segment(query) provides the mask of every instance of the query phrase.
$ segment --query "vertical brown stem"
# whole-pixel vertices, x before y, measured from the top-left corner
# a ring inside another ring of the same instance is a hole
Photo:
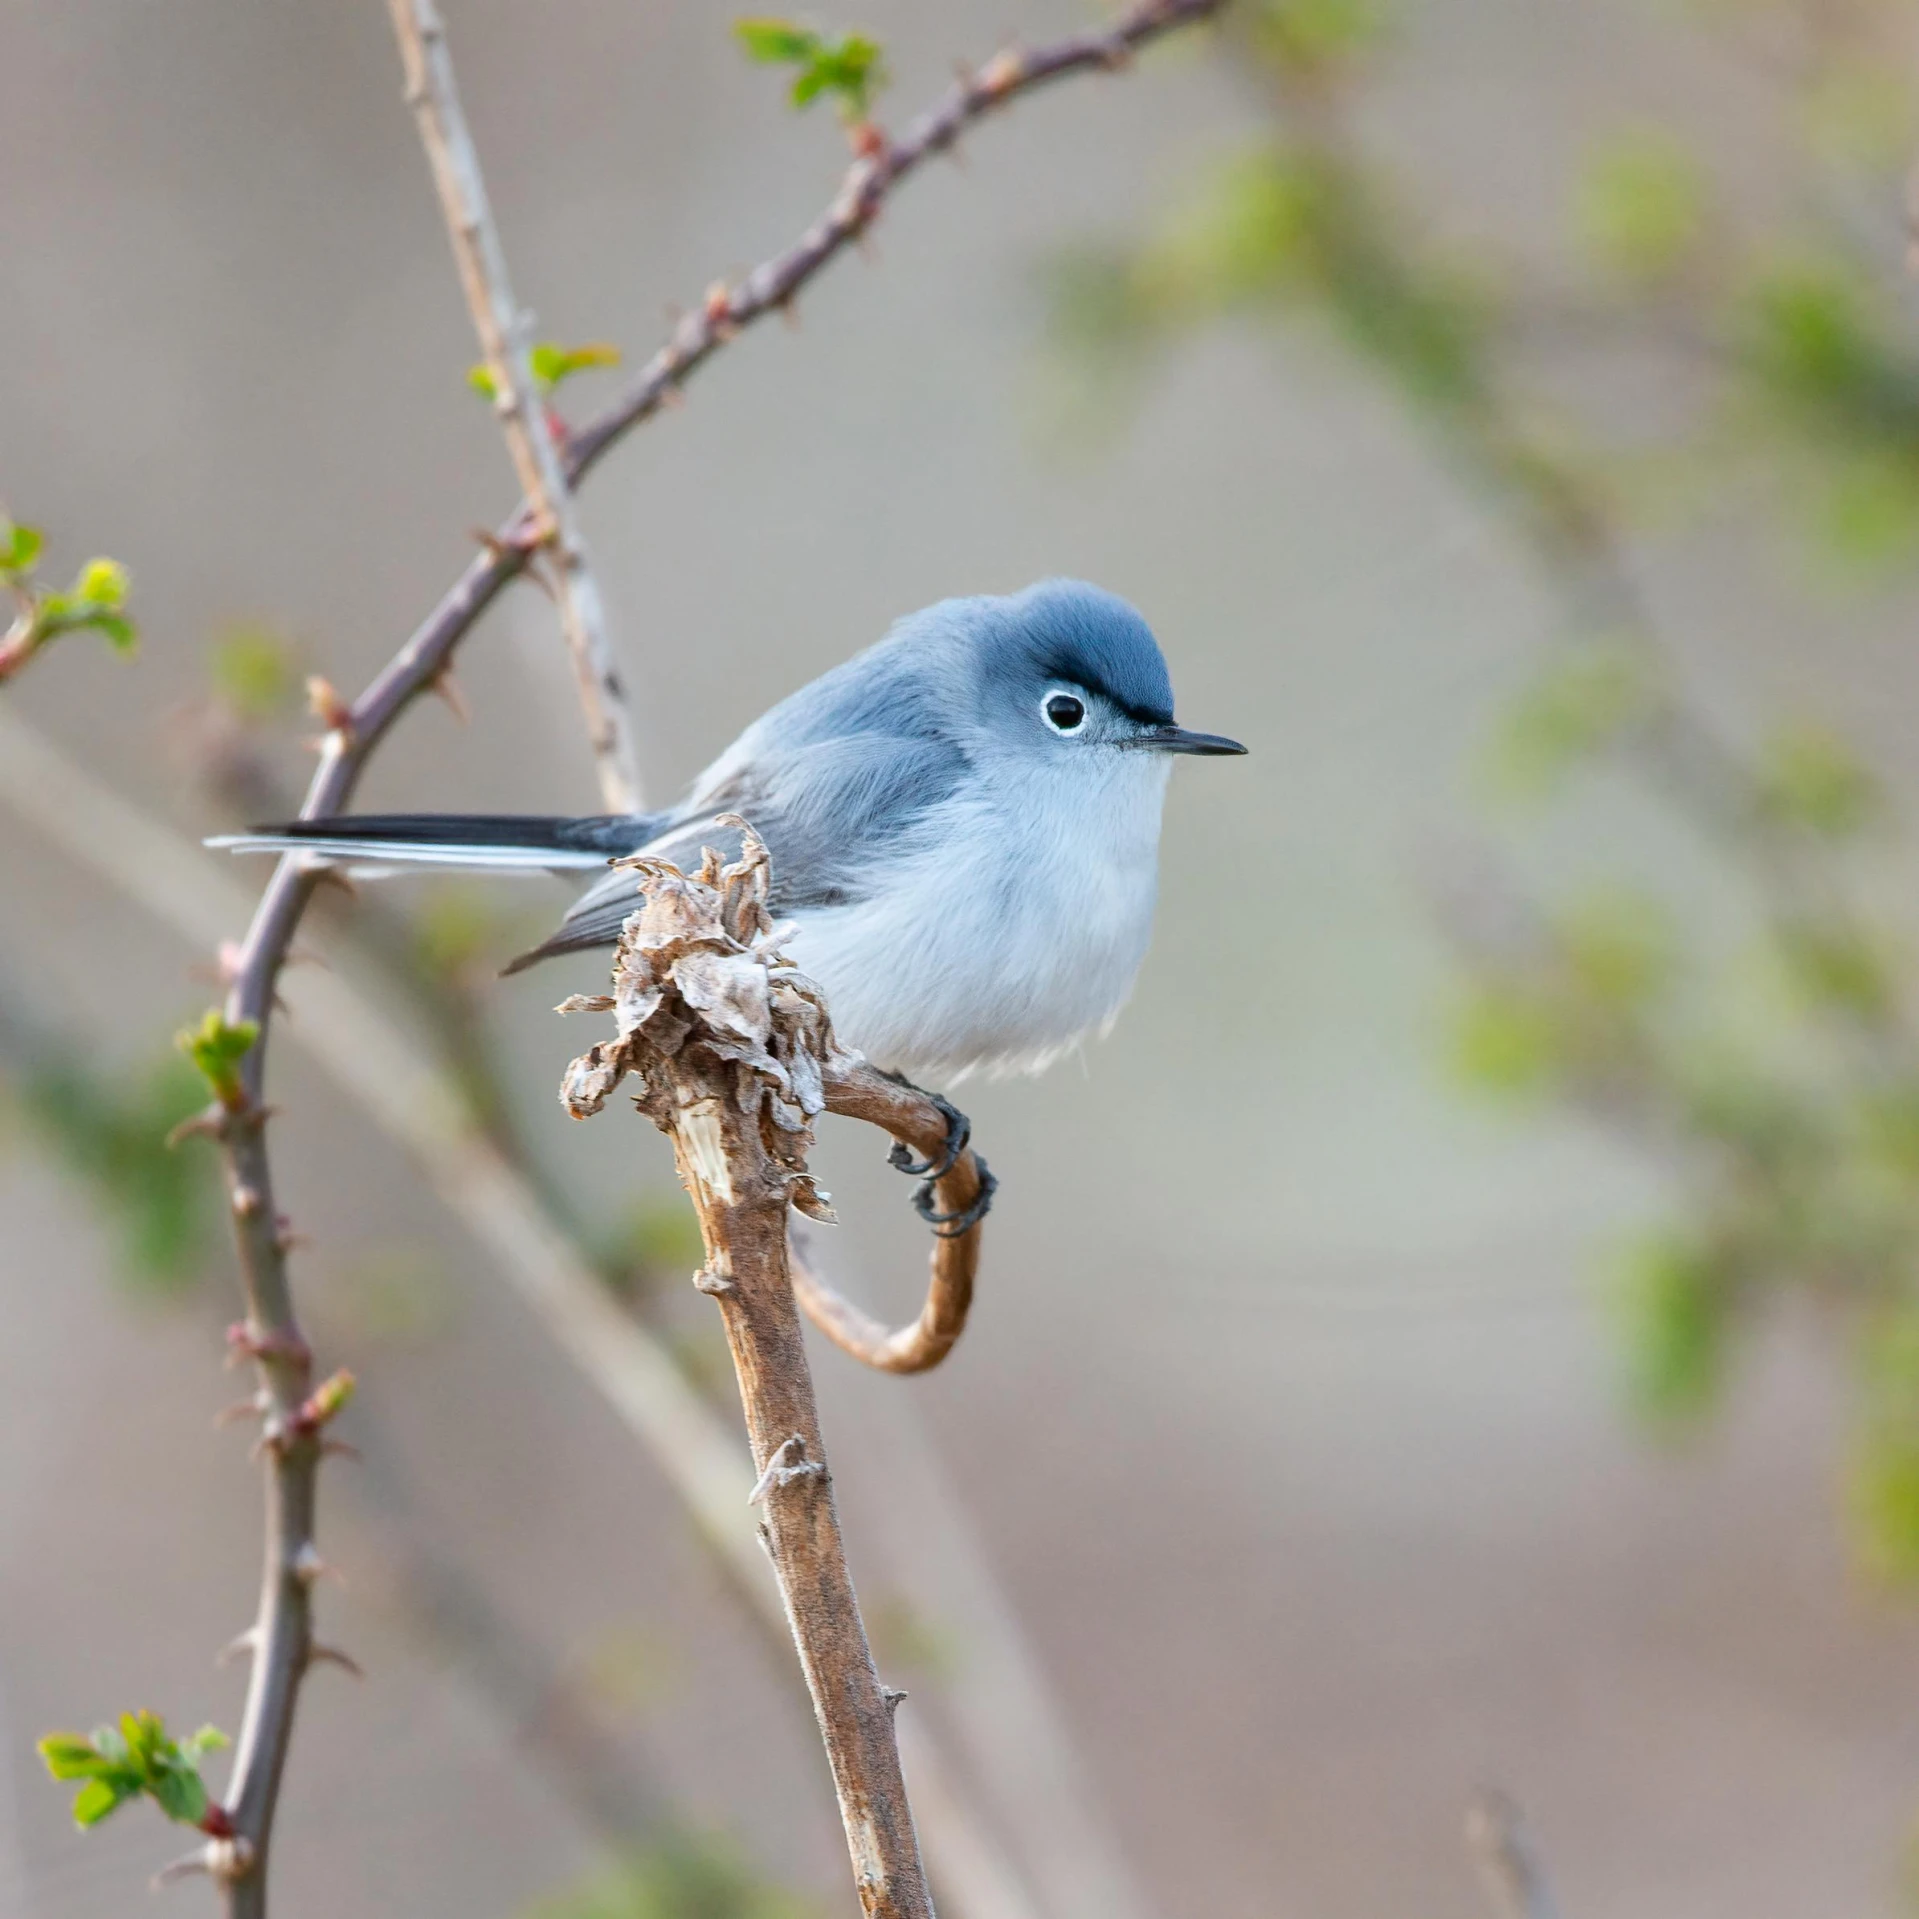
[[[932,1911],[893,1729],[894,1705],[876,1672],[847,1565],[788,1265],[787,1236],[788,1180],[764,1150],[758,1124],[734,1103],[732,1065],[690,1048],[676,1062],[671,1131],[680,1168],[699,1214],[708,1260],[700,1285],[717,1297],[735,1364],[759,1487],[762,1538],[772,1559],[831,1768],[862,1910],[876,1919],[931,1919]]]

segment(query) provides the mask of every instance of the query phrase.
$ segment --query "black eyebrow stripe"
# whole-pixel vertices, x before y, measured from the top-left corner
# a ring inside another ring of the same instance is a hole
[[[1142,725],[1172,724],[1174,716],[1171,709],[1144,708],[1119,696],[1111,687],[1084,675],[1081,670],[1070,670],[1057,666],[1048,666],[1048,677],[1064,686],[1074,688],[1096,696],[1117,709],[1125,716]]]

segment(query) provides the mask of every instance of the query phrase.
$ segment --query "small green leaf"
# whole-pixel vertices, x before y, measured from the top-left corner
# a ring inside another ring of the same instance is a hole
[[[137,651],[138,637],[134,623],[123,615],[115,612],[102,612],[91,617],[84,623],[102,633],[116,652],[129,657]]]
[[[189,1757],[196,1760],[209,1752],[228,1748],[231,1744],[231,1738],[211,1723],[202,1725],[196,1732],[179,1742],[181,1751]]]
[[[98,607],[115,608],[124,604],[129,586],[129,577],[125,566],[108,558],[97,557],[86,563],[73,590],[74,597],[78,600]]]
[[[622,360],[621,350],[609,342],[591,342],[569,347],[557,342],[540,341],[529,349],[529,367],[537,392],[549,393],[574,374],[593,369],[617,366]],[[498,397],[498,386],[490,367],[482,363],[468,368],[467,381],[472,389],[490,401]]]
[[[0,515],[0,573],[15,575],[30,572],[37,563],[43,547],[44,536],[39,528],[11,522]]]
[[[178,1764],[159,1764],[153,1769],[146,1788],[169,1819],[183,1824],[197,1826],[206,1813],[209,1796],[196,1770],[182,1757]]]
[[[229,1024],[220,1009],[208,1009],[198,1027],[185,1029],[176,1036],[176,1044],[196,1066],[223,1106],[234,1111],[245,1104],[245,1093],[237,1069],[259,1037],[258,1023],[250,1020]]]
[[[810,59],[818,49],[821,38],[817,31],[778,18],[743,18],[734,23],[734,34],[751,60],[768,64],[801,62]]]
[[[751,18],[735,22],[735,34],[747,56],[759,63],[795,65],[798,69],[789,91],[792,103],[801,109],[822,96],[837,97],[843,117],[851,124],[866,120],[873,95],[885,84],[886,76],[880,44],[867,36],[852,32],[834,37],[799,23],[775,18]]]
[[[112,1767],[115,1761],[102,1754],[91,1740],[81,1734],[48,1734],[37,1742],[37,1748],[51,1777],[57,1781],[98,1776]]]
[[[76,1825],[84,1830],[96,1825],[139,1790],[137,1782],[126,1776],[116,1775],[91,1780],[79,1790],[73,1803],[72,1812]]]
[[[144,1711],[121,1714],[117,1728],[100,1727],[86,1740],[75,1734],[51,1734],[39,1741],[39,1750],[53,1779],[85,1779],[72,1807],[75,1820],[83,1828],[99,1823],[125,1801],[145,1792],[176,1822],[197,1826],[205,1818],[210,1800],[197,1768],[199,1755],[226,1743],[225,1736],[209,1725],[181,1743],[171,1740],[159,1715]]]

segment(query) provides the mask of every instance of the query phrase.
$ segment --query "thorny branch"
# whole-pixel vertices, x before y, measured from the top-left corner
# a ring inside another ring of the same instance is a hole
[[[496,407],[527,505],[523,552],[545,547],[552,555],[562,629],[569,650],[604,804],[610,812],[633,813],[641,809],[638,757],[626,698],[607,631],[604,604],[590,566],[559,445],[532,372],[530,317],[516,300],[476,150],[466,125],[442,22],[432,0],[389,0],[406,76],[406,96],[419,122],[470,312],[492,380]]]
[[[764,847],[744,820],[727,817],[744,835],[741,860],[728,866],[709,848],[697,876],[640,856],[640,903],[626,921],[615,956],[612,995],[571,999],[563,1009],[613,1011],[619,1034],[593,1046],[567,1069],[560,1098],[575,1118],[596,1114],[623,1080],[633,1086],[635,1105],[672,1138],[681,1175],[699,1215],[707,1259],[695,1283],[718,1302],[732,1351],[758,1480],[748,1502],[762,1508],[761,1538],[772,1558],[833,1775],[862,1910],[874,1919],[932,1919],[893,1723],[901,1694],[881,1685],[864,1632],[841,1539],[789,1264],[787,1210],[832,1217],[807,1165],[814,1119],[832,1107],[884,1124],[910,1104],[921,1109],[915,1133],[945,1140],[947,1120],[930,1097],[891,1084],[837,1047],[820,991],[786,959],[766,905],[771,867]],[[953,1170],[969,1163],[976,1195],[984,1181],[977,1160],[962,1147]],[[978,1217],[958,1236],[977,1243]]]
[[[966,76],[899,141],[857,158],[829,211],[788,251],[765,263],[730,293],[718,285],[649,363],[632,389],[564,446],[566,483],[574,486],[609,448],[678,393],[687,378],[742,328],[776,310],[786,311],[806,282],[868,230],[894,189],[932,155],[950,150],[964,130],[1013,98],[1075,72],[1113,70],[1153,39],[1216,14],[1223,0],[1143,0],[1108,30],[1074,35],[1029,53],[1007,50]],[[294,1311],[273,1190],[262,1095],[276,984],[294,935],[323,873],[297,856],[278,866],[232,959],[224,1015],[229,1024],[253,1023],[259,1037],[239,1065],[240,1104],[217,1123],[248,1311],[241,1336],[257,1367],[269,1417],[285,1425],[298,1414],[310,1365]],[[301,1681],[312,1654],[310,1584],[319,1562],[312,1534],[320,1444],[299,1438],[270,1450],[265,1571],[260,1612],[252,1636],[252,1673],[228,1799],[234,1838],[216,1842],[207,1860],[228,1890],[230,1919],[261,1919],[266,1910],[266,1854]],[[313,701],[325,728],[301,817],[320,817],[345,808],[373,750],[411,701],[443,679],[455,648],[504,586],[526,567],[539,525],[536,507],[525,501],[388,665],[350,706],[321,681]]]

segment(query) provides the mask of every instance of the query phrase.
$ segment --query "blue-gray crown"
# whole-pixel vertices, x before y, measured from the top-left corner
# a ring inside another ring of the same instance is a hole
[[[1042,679],[1070,682],[1105,697],[1138,720],[1156,724],[1170,723],[1174,716],[1173,692],[1166,664],[1151,629],[1139,613],[1122,598],[1086,582],[1068,579],[1045,580],[1001,601],[1007,617],[998,638],[1018,663]]]

